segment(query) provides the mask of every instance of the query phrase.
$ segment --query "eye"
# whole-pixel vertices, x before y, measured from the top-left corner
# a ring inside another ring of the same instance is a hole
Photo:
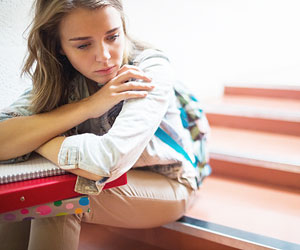
[[[116,40],[120,35],[118,34],[114,34],[114,35],[107,37],[107,40],[112,42]]]
[[[85,44],[77,46],[77,48],[82,50],[87,48],[90,44]]]

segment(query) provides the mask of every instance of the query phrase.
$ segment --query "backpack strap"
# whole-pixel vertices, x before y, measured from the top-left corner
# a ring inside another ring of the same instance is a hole
[[[155,133],[156,136],[162,141],[167,144],[171,147],[177,152],[183,155],[187,161],[188,160],[196,169],[197,167],[198,160],[196,156],[195,157],[195,162],[193,162],[185,150],[169,135],[163,130],[159,127],[158,128]]]

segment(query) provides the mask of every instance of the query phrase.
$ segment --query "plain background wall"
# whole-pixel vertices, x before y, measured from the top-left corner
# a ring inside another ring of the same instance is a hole
[[[165,51],[170,57],[178,75],[200,98],[217,97],[222,94],[224,84],[261,84],[300,85],[300,34],[299,30],[300,20],[300,0],[152,0],[123,0],[129,23],[129,29],[131,33]],[[19,79],[20,70],[26,47],[26,43],[22,33],[30,22],[30,8],[33,0],[0,0],[0,108],[10,104],[30,83],[29,79]]]

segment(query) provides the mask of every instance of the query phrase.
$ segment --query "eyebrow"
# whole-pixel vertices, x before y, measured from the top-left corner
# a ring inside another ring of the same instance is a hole
[[[79,41],[88,40],[92,38],[91,36],[88,36],[84,37],[75,37],[68,40],[70,41]],[[117,28],[114,28],[106,32],[105,35],[111,34],[112,33],[118,30],[119,29],[121,28],[119,27],[115,27]]]

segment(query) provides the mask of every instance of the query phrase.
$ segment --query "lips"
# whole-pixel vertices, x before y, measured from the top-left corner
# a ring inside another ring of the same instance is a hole
[[[110,67],[109,67],[95,71],[97,73],[101,75],[106,75],[111,74],[114,70],[116,66],[112,66]]]

